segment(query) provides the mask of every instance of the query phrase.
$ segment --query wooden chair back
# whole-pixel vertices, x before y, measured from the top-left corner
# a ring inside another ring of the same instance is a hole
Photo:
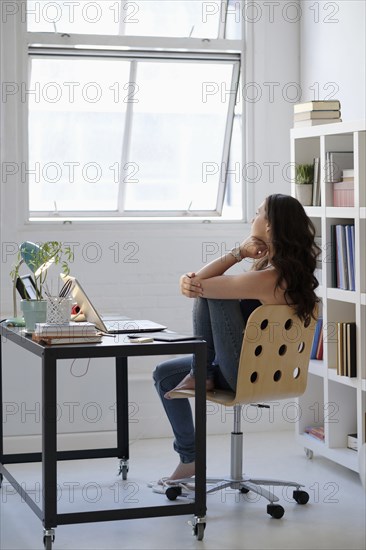
[[[236,393],[217,389],[213,392],[207,392],[207,399],[216,402],[229,406],[240,404],[256,403],[300,396],[306,390],[309,363],[316,322],[313,317],[307,325],[298,317],[292,307],[284,305],[263,305],[255,309],[249,318],[244,333],[238,371]]]

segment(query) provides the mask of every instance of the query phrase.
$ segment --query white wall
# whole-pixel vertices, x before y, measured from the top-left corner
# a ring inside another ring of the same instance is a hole
[[[5,252],[24,240],[36,240],[54,239],[75,242],[77,254],[72,271],[82,282],[98,308],[106,312],[120,312],[135,318],[151,318],[179,331],[189,330],[192,303],[178,294],[178,275],[188,270],[193,270],[243,239],[249,233],[249,226],[242,223],[156,222],[124,222],[112,225],[87,224],[55,225],[24,225],[18,213],[22,186],[15,180],[2,188],[1,223],[3,252],[1,286],[2,316],[11,312],[10,283],[8,275],[14,256]],[[293,102],[289,101],[289,94],[294,91],[293,83],[299,83],[299,23],[288,22],[278,10],[273,18],[263,2],[263,10],[257,21],[249,26],[248,69],[247,80],[254,85],[243,94],[248,110],[248,163],[255,163],[258,173],[254,182],[248,184],[248,197],[257,205],[269,192],[290,192],[289,183],[285,181],[282,174],[290,158],[289,131],[292,125]],[[113,367],[111,361],[97,362],[93,359],[88,370],[85,362],[78,362],[72,367],[69,361],[61,364],[59,380],[60,432],[106,432],[113,429]],[[38,411],[40,370],[37,361],[16,352],[10,343],[6,343],[6,369],[4,375],[5,400],[8,404],[5,432],[8,436],[39,433]],[[131,424],[132,437],[151,437],[170,434],[170,430],[151,383],[151,371],[159,359],[146,358],[131,360],[130,395],[132,420],[138,420]],[[257,421],[253,408],[247,410],[246,430],[266,429],[270,426],[289,428],[293,426],[282,406],[275,408],[275,421],[268,424],[267,411],[261,411],[261,420]],[[227,423],[220,409],[209,414],[209,430],[218,432],[231,430],[231,418]],[[130,243],[137,243],[136,263],[127,262],[127,255],[132,249]],[[70,420],[71,406],[66,402],[74,402],[75,418]],[[96,262],[91,259],[96,250],[101,254]],[[259,92],[256,101],[247,101],[254,97],[252,92]],[[91,420],[94,414],[98,417],[101,410],[101,416],[95,423]],[[114,252],[118,246],[120,254],[117,262]],[[27,415],[27,409],[34,408],[36,413]],[[7,158],[13,159],[7,144]],[[97,403],[100,408],[94,407],[89,403]]]
[[[302,100],[327,99],[335,98],[341,101],[342,121],[351,121],[365,118],[366,100],[366,79],[365,75],[366,59],[366,3],[362,0],[339,0],[332,2],[321,0],[315,3],[307,0],[302,0],[301,37],[301,61],[300,70],[303,95]]]

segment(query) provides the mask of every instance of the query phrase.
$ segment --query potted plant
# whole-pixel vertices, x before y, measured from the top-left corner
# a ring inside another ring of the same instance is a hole
[[[313,187],[314,172],[314,168],[313,164],[297,164],[295,167],[295,181],[296,197],[302,205],[307,206],[312,205]]]
[[[58,241],[47,241],[41,244],[37,244],[30,242],[25,242],[20,245],[16,264],[11,272],[13,283],[14,316],[16,319],[16,304],[15,285],[19,275],[20,266],[25,263],[34,275],[34,298],[21,299],[21,306],[27,331],[33,331],[36,322],[45,322],[47,318],[47,302],[46,297],[51,297],[47,284],[47,279],[49,267],[53,264],[57,264],[61,266],[61,272],[66,275],[70,273],[68,262],[72,261],[73,255],[71,248]]]

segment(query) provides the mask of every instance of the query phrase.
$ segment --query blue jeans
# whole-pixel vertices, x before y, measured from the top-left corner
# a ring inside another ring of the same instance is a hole
[[[193,320],[194,334],[203,338],[207,343],[207,377],[213,379],[216,388],[235,390],[238,366],[245,323],[239,300],[218,300],[199,298],[195,300],[193,311]],[[188,399],[165,399],[164,394],[176,387],[186,375],[191,372],[194,376],[195,365],[194,356],[181,356],[167,361],[157,366],[153,374],[155,386],[173,430],[174,436],[174,449],[180,456],[181,463],[189,463],[195,461],[195,433],[191,407]]]

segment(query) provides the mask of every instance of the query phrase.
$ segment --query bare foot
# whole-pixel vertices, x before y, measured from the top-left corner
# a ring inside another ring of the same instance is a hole
[[[176,386],[176,387],[165,394],[164,397],[167,399],[174,399],[174,397],[170,395],[172,391],[179,390],[194,390],[195,388],[195,378],[189,374]],[[214,389],[214,383],[212,379],[207,379],[206,382],[206,391],[210,391]]]
[[[189,463],[182,463],[180,462],[173,473],[167,478],[162,478],[157,484],[162,485],[165,483],[169,484],[169,483],[179,479],[189,478],[195,476],[195,462]]]

